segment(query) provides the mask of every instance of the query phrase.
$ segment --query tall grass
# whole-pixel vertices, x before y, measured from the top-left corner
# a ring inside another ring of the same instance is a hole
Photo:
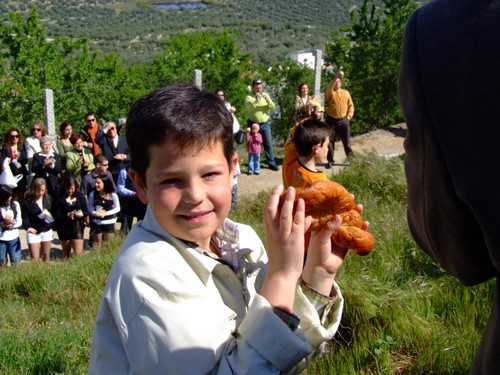
[[[349,253],[337,278],[346,300],[342,323],[337,335],[327,347],[327,351],[309,367],[307,374],[467,374],[486,322],[494,292],[494,284],[490,282],[474,287],[463,287],[439,268],[416,246],[407,229],[404,173],[401,159],[385,159],[370,155],[357,157],[350,167],[334,178],[356,195],[356,200],[364,205],[364,218],[370,221],[370,231],[377,237],[377,245],[372,253],[364,257]],[[94,320],[108,272],[122,240],[118,237],[97,250],[66,262],[56,261],[49,265],[29,263],[0,270],[0,374],[84,374],[87,370]],[[264,239],[262,211],[270,192],[266,191],[249,197],[240,197],[238,210],[231,214],[231,219],[251,224]]]

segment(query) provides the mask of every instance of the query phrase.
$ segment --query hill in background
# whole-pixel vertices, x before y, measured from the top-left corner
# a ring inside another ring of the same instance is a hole
[[[333,33],[339,32],[339,27],[350,23],[349,12],[355,6],[361,4],[363,0],[276,0],[272,1],[258,0],[249,1],[223,0],[206,1],[207,7],[168,9],[157,8],[152,4],[162,4],[182,3],[178,1],[144,0],[124,0],[120,1],[108,0],[85,1],[73,0],[52,0],[38,1],[13,0],[0,4],[0,12],[6,20],[8,12],[27,12],[36,6],[39,10],[40,18],[46,27],[48,36],[66,36],[74,38],[88,37],[92,41],[95,49],[99,49],[106,53],[117,53],[127,65],[138,63],[147,63],[160,54],[162,46],[172,35],[195,30],[208,30],[219,31],[226,27],[233,30],[238,44],[242,52],[249,53],[256,62],[270,63],[283,58],[287,53],[308,48],[323,48]]]

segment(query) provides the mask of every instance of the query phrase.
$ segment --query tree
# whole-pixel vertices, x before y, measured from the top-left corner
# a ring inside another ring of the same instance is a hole
[[[402,38],[406,23],[409,17],[418,6],[411,0],[382,0],[382,8],[377,7],[379,1],[365,0],[361,7],[351,12],[351,26],[341,28],[344,33],[341,37],[333,35],[331,43],[327,45],[325,61],[333,66],[335,70],[343,69],[348,80],[345,85],[351,93],[355,102],[356,114],[352,122],[352,133],[359,133],[397,123],[403,120],[397,97],[397,84],[400,62]]]
[[[26,19],[18,13],[9,14],[10,23],[0,22],[0,60],[3,66],[0,84],[0,101],[3,110],[0,114],[0,128],[1,134],[8,127],[17,126],[26,132],[33,120],[41,120],[45,118],[43,90],[47,88],[54,90],[54,108],[57,122],[66,119],[73,121],[79,121],[87,111],[93,111],[108,119],[115,119],[122,115],[130,106],[132,99],[121,94],[120,89],[127,83],[126,76],[122,61],[116,56],[101,57],[98,52],[90,53],[87,39],[72,39],[60,36],[50,41],[45,34],[45,29],[38,19],[38,11],[34,8]]]
[[[302,64],[296,62],[290,59],[287,59],[280,63],[275,63],[269,67],[264,65],[260,65],[256,67],[256,73],[251,76],[261,78],[266,84],[265,90],[269,92],[273,101],[277,107],[272,116],[272,127],[273,135],[279,139],[285,140],[289,133],[289,129],[293,126],[291,115],[294,105],[294,99],[298,92],[298,85],[303,82],[307,83],[311,90],[311,96],[314,85],[314,74],[313,70]]]
[[[245,82],[241,79],[242,75],[248,68],[250,59],[248,55],[240,53],[230,30],[225,30],[219,33],[211,33],[207,31],[200,31],[178,34],[165,44],[162,55],[154,59],[151,65],[151,72],[150,76],[163,86],[177,82],[193,82],[195,68],[202,71],[203,86],[212,91],[219,89],[225,90],[227,98],[238,109],[237,116],[241,117],[244,106],[244,95],[246,91]]]

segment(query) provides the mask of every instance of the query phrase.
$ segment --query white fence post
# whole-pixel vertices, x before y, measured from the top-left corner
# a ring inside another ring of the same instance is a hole
[[[198,69],[195,69],[194,72],[194,82],[196,86],[200,89],[202,88],[202,71]]]
[[[50,89],[44,89],[45,105],[46,122],[48,134],[51,138],[55,141],[56,132],[55,127],[54,102],[53,104],[53,91]]]

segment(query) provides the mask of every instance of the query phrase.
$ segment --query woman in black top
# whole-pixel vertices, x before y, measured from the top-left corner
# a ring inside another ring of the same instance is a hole
[[[33,261],[40,261],[40,251],[42,259],[45,263],[50,261],[50,255],[53,237],[52,228],[54,220],[50,211],[52,207],[51,200],[47,193],[47,184],[43,178],[35,178],[30,186],[23,203],[22,210],[23,226],[27,233],[27,241]]]
[[[42,178],[46,181],[48,193],[51,197],[55,197],[57,192],[59,180],[59,175],[61,172],[61,160],[59,155],[53,151],[51,139],[47,136],[45,136],[40,139],[40,144],[42,148],[42,152],[36,153],[33,158],[32,171],[35,175],[34,178]]]
[[[88,216],[87,201],[79,191],[80,185],[78,181],[75,177],[68,175],[62,178],[60,191],[54,203],[54,215],[56,228],[58,237],[61,242],[63,259],[69,258],[72,248],[75,255],[79,255],[83,254],[83,243],[85,219]]]
[[[18,182],[17,187],[13,188],[13,192],[15,199],[19,202],[23,201],[27,186],[28,167],[27,169],[28,158],[24,144],[24,139],[20,130],[16,128],[11,128],[6,132],[3,146],[1,152],[2,160],[5,158],[9,158],[9,165],[13,175],[15,176],[22,175],[22,179]]]

